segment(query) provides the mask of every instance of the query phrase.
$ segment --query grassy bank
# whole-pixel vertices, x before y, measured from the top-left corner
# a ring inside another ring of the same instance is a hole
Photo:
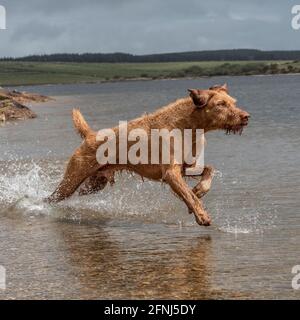
[[[59,63],[37,62],[2,62],[0,64],[0,86],[9,85],[32,85],[36,84],[81,83],[120,80],[140,78],[154,79],[165,78],[197,77],[206,76],[235,75],[270,74],[287,73],[300,73],[300,61],[235,61],[225,62],[221,61],[215,62],[181,62],[159,63]]]

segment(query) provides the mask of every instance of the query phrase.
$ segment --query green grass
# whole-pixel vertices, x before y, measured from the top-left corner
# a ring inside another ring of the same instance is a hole
[[[0,61],[0,86],[9,85],[23,85],[69,83],[82,83],[119,80],[139,78],[147,78],[152,79],[165,78],[193,77],[223,75],[240,75],[263,74],[268,74],[300,72],[300,61],[231,61],[227,62],[223,61],[213,62],[181,62],[159,63],[59,63],[37,62],[8,62]]]

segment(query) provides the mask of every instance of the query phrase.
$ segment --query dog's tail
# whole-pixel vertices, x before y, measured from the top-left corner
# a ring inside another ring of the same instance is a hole
[[[73,119],[74,125],[77,131],[84,140],[88,135],[92,133],[93,131],[87,123],[84,118],[80,111],[77,109],[73,109]]]

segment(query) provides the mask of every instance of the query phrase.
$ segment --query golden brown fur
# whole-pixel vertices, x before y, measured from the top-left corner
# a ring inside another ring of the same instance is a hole
[[[167,183],[171,188],[186,204],[190,212],[194,213],[197,222],[201,225],[210,225],[211,221],[202,204],[201,197],[209,191],[214,171],[211,166],[205,166],[197,185],[191,191],[184,179],[184,170],[185,164],[181,165],[172,163],[170,164],[125,164],[115,165],[109,164],[100,166],[96,158],[96,152],[101,142],[96,141],[96,132],[90,128],[79,111],[73,110],[73,119],[75,127],[84,140],[82,144],[75,152],[69,161],[63,180],[55,191],[49,198],[49,202],[58,202],[72,195],[79,186],[83,184],[79,194],[86,194],[102,190],[108,182],[114,184],[114,172],[122,170],[134,172],[146,178]],[[176,128],[181,130],[188,129],[202,129],[206,132],[219,129],[229,132],[241,132],[248,122],[249,114],[236,107],[236,100],[230,96],[226,85],[213,87],[207,90],[190,90],[190,96],[176,101],[159,109],[154,113],[145,115],[128,122],[128,132],[135,128],[142,128],[149,133],[151,129],[166,129],[171,130]],[[118,137],[119,127],[114,127],[113,129]],[[128,149],[134,143],[128,143]],[[152,152],[149,148],[149,158]]]

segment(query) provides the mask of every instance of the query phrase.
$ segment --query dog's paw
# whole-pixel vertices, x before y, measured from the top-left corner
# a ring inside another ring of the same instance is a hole
[[[208,217],[199,217],[199,216],[195,214],[195,219],[198,224],[198,225],[203,226],[209,226],[211,225],[211,221],[210,217],[206,216]]]

